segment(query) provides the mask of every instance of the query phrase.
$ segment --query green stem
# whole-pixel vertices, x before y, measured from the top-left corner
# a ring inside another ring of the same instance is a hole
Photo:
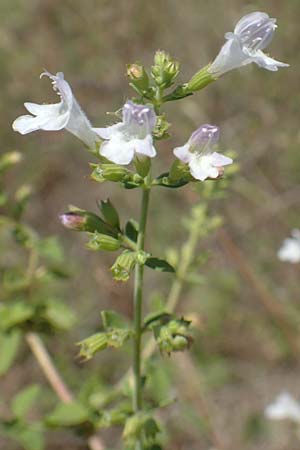
[[[139,412],[142,408],[142,394],[141,371],[141,349],[142,327],[142,310],[143,288],[143,278],[144,266],[141,264],[137,264],[135,270],[134,293],[134,325],[135,333],[134,344],[133,367],[134,380],[133,397],[133,408],[135,412]],[[146,227],[150,193],[150,189],[144,188],[143,190],[140,217],[137,245],[137,251],[144,250],[145,232]],[[142,449],[140,445],[137,449]]]

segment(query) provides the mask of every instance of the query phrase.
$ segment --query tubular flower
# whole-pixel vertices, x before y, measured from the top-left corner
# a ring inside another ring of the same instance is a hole
[[[113,125],[105,128],[94,128],[93,130],[103,139],[105,139],[100,148],[100,154],[116,164],[126,165],[130,163],[134,157],[135,153],[147,156],[152,158],[156,155],[156,151],[153,145],[152,131],[156,122],[156,115],[151,105],[141,105],[135,104],[131,101],[127,101],[123,107],[122,112],[122,122]]]
[[[278,257],[281,261],[285,261],[293,263],[299,263],[300,261],[300,230],[295,229],[291,232],[292,238],[288,238],[284,240],[282,245],[278,252]]]
[[[80,107],[72,92],[70,85],[65,81],[63,72],[58,72],[55,76],[48,72],[43,72],[40,77],[47,76],[52,80],[53,88],[58,94],[61,99],[60,103],[52,104],[37,104],[28,102],[24,104],[26,108],[32,115],[24,115],[17,118],[13,124],[13,129],[22,134],[26,134],[37,130],[54,131],[60,130],[64,128],[77,137],[87,145],[92,148],[99,139],[97,135],[92,129],[90,122]]]
[[[300,423],[300,404],[287,392],[282,392],[275,400],[275,401],[266,407],[265,411],[265,415],[268,419],[275,420],[281,420],[288,419],[298,423]]]
[[[175,148],[173,151],[176,157],[185,163],[188,163],[190,170],[192,176],[196,179],[203,181],[207,178],[216,178],[223,172],[223,166],[232,164],[232,159],[221,154],[213,151],[213,146],[218,142],[220,133],[218,127],[213,125],[207,124],[203,125],[194,132],[186,144],[180,147]]]
[[[259,12],[253,12],[241,18],[235,26],[234,32],[229,32],[225,34],[226,43],[224,44],[216,58],[208,69],[208,72],[217,77],[231,70],[254,62],[260,67],[264,68],[271,71],[277,71],[279,67],[286,67],[290,65],[278,61],[268,56],[262,51],[268,46],[272,39],[276,28],[276,19],[270,18],[267,13]]]

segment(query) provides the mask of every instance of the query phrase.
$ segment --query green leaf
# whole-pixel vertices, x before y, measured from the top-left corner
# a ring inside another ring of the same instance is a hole
[[[128,328],[128,325],[124,318],[114,311],[108,310],[101,312],[101,317],[103,326],[106,331],[111,329],[114,328]]]
[[[21,333],[17,330],[16,330],[8,334],[0,334],[0,376],[6,373],[12,364],[17,354],[18,349],[21,342]]]
[[[1,429],[1,434],[6,436],[17,442],[21,445],[23,449],[28,450],[43,450],[44,446],[43,427],[41,423],[37,422],[31,424],[16,422],[15,424],[7,426]]]
[[[37,396],[40,392],[40,388],[38,385],[34,384],[24,389],[15,396],[12,401],[11,406],[12,411],[15,417],[19,418],[23,418],[31,407]]]
[[[138,234],[138,223],[132,219],[131,219],[126,223],[125,230],[125,234],[128,238],[134,242],[137,242]]]
[[[120,223],[119,216],[117,211],[110,201],[109,199],[98,202],[98,204],[99,208],[103,215],[106,221],[114,228],[120,229]]]
[[[50,236],[37,242],[36,248],[40,255],[48,260],[53,263],[62,263],[64,259],[63,251],[61,246],[56,236]]]
[[[29,320],[34,314],[34,310],[31,306],[26,304],[22,302],[20,302],[10,305],[0,305],[0,329],[7,330],[17,325],[20,325],[25,322]]]
[[[43,317],[50,323],[52,327],[62,330],[68,330],[74,325],[76,321],[76,317],[73,311],[66,305],[60,301],[52,299],[47,301],[46,306],[45,312],[43,313]]]
[[[69,403],[61,403],[57,405],[53,412],[46,417],[46,423],[51,426],[74,426],[82,424],[88,421],[90,416],[89,410],[85,406],[80,403],[76,401],[73,401]]]
[[[147,259],[145,265],[155,270],[162,272],[167,272],[174,273],[175,271],[175,269],[166,261],[165,260],[153,257],[151,257]]]

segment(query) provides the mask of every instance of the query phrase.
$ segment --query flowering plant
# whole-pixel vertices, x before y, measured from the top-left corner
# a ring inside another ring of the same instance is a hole
[[[210,183],[223,177],[224,167],[233,164],[231,157],[218,152],[217,146],[220,135],[219,127],[211,124],[202,125],[192,133],[186,144],[173,149],[175,158],[170,168],[160,175],[153,175],[152,161],[158,153],[159,140],[168,139],[170,125],[161,109],[168,101],[176,101],[192,95],[230,70],[254,62],[261,67],[274,71],[288,65],[272,59],[262,52],[272,39],[276,27],[275,20],[261,12],[255,12],[244,17],[238,22],[233,32],[225,35],[227,41],[214,61],[199,71],[186,83],[174,86],[180,70],[179,63],[164,51],[157,51],[150,72],[138,63],[128,65],[127,70],[130,86],[135,90],[135,96],[125,102],[121,109],[121,121],[108,127],[93,127],[77,102],[68,83],[61,72],[54,75],[44,72],[52,81],[54,89],[60,97],[60,103],[48,105],[25,103],[25,108],[32,114],[18,117],[13,124],[14,130],[24,134],[37,130],[56,131],[65,128],[81,140],[96,159],[92,164],[91,180],[101,183],[108,181],[118,183],[123,189],[141,189],[141,205],[139,221],[131,220],[123,224],[118,211],[109,199],[98,203],[100,214],[74,207],[60,216],[62,224],[69,229],[86,233],[88,239],[87,246],[90,250],[121,251],[110,269],[115,280],[126,282],[134,271],[134,317],[131,325],[116,313],[111,311],[102,311],[102,329],[79,343],[81,356],[86,360],[92,358],[97,352],[109,347],[118,348],[131,341],[133,351],[132,376],[127,377],[127,395],[132,401],[125,401],[121,394],[119,405],[108,411],[104,411],[105,402],[92,411],[77,403],[66,409],[58,409],[52,418],[52,423],[60,423],[59,417],[70,414],[77,408],[79,423],[88,423],[92,430],[119,423],[124,426],[123,436],[126,448],[137,450],[160,450],[159,429],[155,416],[155,408],[144,398],[145,378],[145,368],[142,349],[142,336],[150,331],[162,355],[189,349],[193,341],[190,320],[174,314],[174,308],[181,291],[182,283],[189,272],[200,227],[210,231],[215,227],[215,221],[210,222],[204,205],[195,207],[188,225],[191,237],[180,258],[174,261],[170,258],[153,255],[146,245],[146,230],[151,190],[157,187],[179,188],[190,183],[198,187],[204,182]],[[170,300],[163,309],[144,317],[143,312],[144,291],[143,287],[144,271],[146,267],[157,271],[172,273],[175,279],[174,286]],[[70,419],[69,424],[75,425]]]

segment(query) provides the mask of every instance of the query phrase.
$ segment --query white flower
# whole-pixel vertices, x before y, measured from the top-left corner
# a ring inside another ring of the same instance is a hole
[[[101,138],[105,139],[100,148],[100,154],[116,164],[126,165],[130,163],[134,157],[135,153],[153,158],[157,154],[153,144],[152,131],[156,122],[156,115],[153,109],[152,105],[143,105],[135,104],[128,100],[123,107],[122,112],[122,122],[113,125],[105,128],[94,128],[94,130]]]
[[[284,240],[282,245],[278,252],[278,258],[282,261],[287,261],[293,263],[299,263],[300,261],[300,230],[294,229],[291,234],[293,238],[288,238]]]
[[[221,49],[218,55],[207,71],[217,77],[231,70],[254,62],[261,67],[271,71],[277,71],[279,67],[288,67],[289,65],[278,61],[268,56],[262,51],[268,46],[272,39],[276,28],[276,19],[270,18],[267,13],[259,12],[253,12],[241,18],[236,25],[233,33],[231,32],[225,34],[226,42]]]
[[[88,146],[92,148],[99,139],[97,135],[93,130],[89,121],[77,102],[72,92],[70,85],[65,81],[63,72],[58,72],[55,76],[47,72],[43,72],[40,77],[47,75],[52,81],[53,89],[57,92],[61,99],[60,103],[52,104],[37,104],[28,102],[24,104],[26,108],[32,115],[24,115],[17,118],[13,124],[13,129],[22,134],[26,134],[38,130],[53,131],[60,130],[64,128],[76,136]]]
[[[180,147],[175,148],[173,152],[177,158],[184,162],[189,164],[190,172],[194,178],[203,181],[207,178],[217,178],[222,173],[223,167],[233,163],[232,159],[223,155],[213,151],[212,147],[219,141],[219,127],[207,124],[206,124],[203,125],[193,133],[187,143]]]
[[[276,398],[274,402],[267,406],[265,410],[265,415],[268,419],[275,420],[281,420],[288,419],[300,423],[300,404],[287,392],[283,392]]]

